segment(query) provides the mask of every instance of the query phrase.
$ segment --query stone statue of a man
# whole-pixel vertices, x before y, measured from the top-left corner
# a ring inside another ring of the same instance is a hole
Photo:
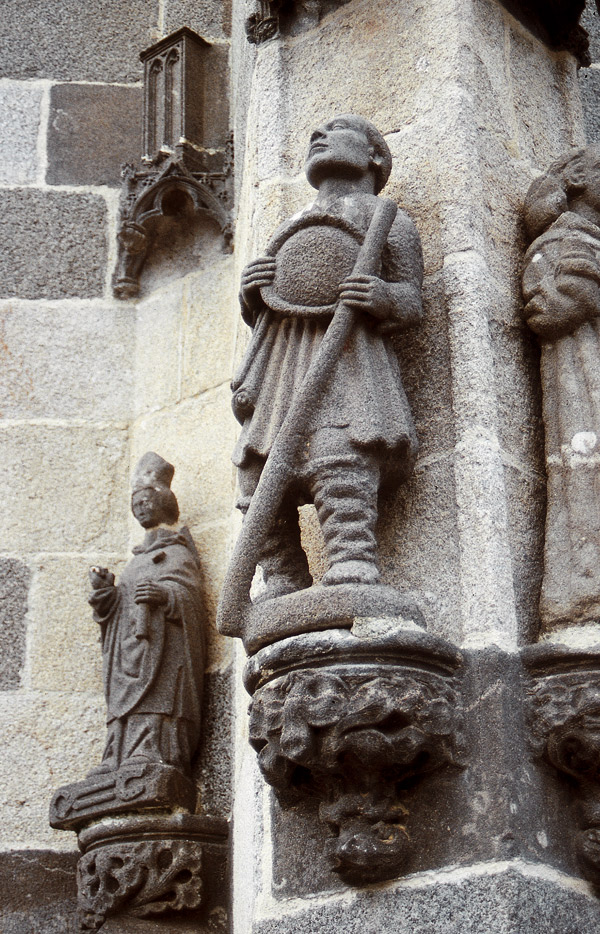
[[[418,234],[408,215],[398,210],[384,248],[379,269],[375,275],[353,275],[354,265],[391,168],[391,154],[383,137],[370,122],[356,115],[342,115],[317,128],[311,136],[306,165],[307,180],[319,192],[315,202],[278,228],[265,255],[247,266],[242,276],[241,299],[243,319],[254,329],[250,345],[233,384],[233,407],[242,428],[233,459],[239,470],[240,510],[247,510],[276,437],[327,330],[339,300],[360,313],[334,369],[310,412],[310,424],[300,460],[293,464],[282,505],[256,562],[262,566],[266,587],[262,598],[276,597],[308,587],[312,581],[300,538],[297,506],[307,502],[315,503],[326,546],[328,565],[322,584],[375,584],[379,579],[375,530],[379,489],[384,479],[406,477],[414,463],[417,441],[390,334],[419,322],[421,310],[422,256]]]
[[[179,513],[177,501],[169,486],[175,469],[156,453],[148,452],[139,461],[132,482],[132,512],[146,532],[143,543],[133,549],[134,557],[126,567],[117,586],[113,575],[105,568],[92,568],[89,573],[93,591],[89,599],[101,632],[108,735],[102,762],[96,773],[116,770],[127,762],[155,762],[174,766],[187,774],[199,739],[201,700],[204,665],[204,641],[200,570],[196,551],[188,530],[175,528]]]
[[[533,183],[526,198],[525,219],[532,243],[525,256],[523,280],[524,314],[529,325],[540,338],[542,351],[541,367],[548,484],[544,574],[540,607],[542,626],[547,630],[600,621],[600,147],[596,145],[567,154]]]

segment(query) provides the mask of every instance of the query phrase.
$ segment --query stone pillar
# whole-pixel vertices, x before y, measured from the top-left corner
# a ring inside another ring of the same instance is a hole
[[[408,211],[420,232],[425,257],[425,323],[396,342],[403,377],[421,444],[414,477],[382,503],[381,557],[384,581],[410,593],[421,606],[429,633],[459,646],[464,656],[464,754],[459,765],[432,775],[406,796],[412,847],[404,878],[375,888],[352,888],[331,871],[322,854],[326,832],[310,802],[283,811],[257,773],[253,752],[244,744],[247,699],[239,683],[239,727],[234,812],[234,934],[280,934],[313,930],[478,931],[578,931],[599,924],[600,908],[581,878],[573,840],[562,821],[572,806],[568,793],[535,757],[527,729],[519,647],[537,638],[545,491],[538,348],[521,319],[520,269],[525,243],[520,212],[531,180],[566,150],[584,142],[575,57],[549,49],[496,0],[445,0],[431,4],[361,0],[332,8],[323,3],[320,22],[283,6],[279,36],[258,45],[248,45],[243,29],[244,3],[234,11],[233,61],[237,164],[237,269],[262,252],[276,225],[312,199],[302,169],[310,130],[337,113],[359,112],[383,131],[395,161],[385,193]],[[305,540],[310,543],[313,571],[318,578],[322,553],[309,508],[305,513]],[[239,324],[239,351],[247,333]]]

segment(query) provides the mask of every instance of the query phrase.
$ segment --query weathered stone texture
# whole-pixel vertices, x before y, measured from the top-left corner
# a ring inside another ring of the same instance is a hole
[[[158,6],[157,0],[133,0],[125,6],[118,0],[106,0],[102,3],[81,3],[68,0],[57,7],[39,0],[24,4],[19,0],[7,0],[3,6],[1,44],[3,49],[0,76],[24,78],[52,78],[60,80],[81,80],[123,82],[140,80],[139,51],[152,43],[156,37]]]
[[[221,672],[207,672],[205,679],[202,732],[196,766],[194,770],[199,791],[199,803],[198,812],[210,816],[229,817],[232,805],[232,783],[234,744],[232,698],[232,670]]]
[[[36,303],[29,304],[4,302],[0,306],[0,416],[6,418],[125,418],[132,409],[133,361],[135,314],[133,308],[123,305],[66,303],[49,307]]]
[[[138,162],[142,147],[142,88],[132,87],[68,84],[58,84],[51,89],[48,131],[48,166],[46,179],[49,184],[66,185],[104,185],[119,186],[121,166],[126,162]]]
[[[455,440],[452,409],[451,362],[444,302],[443,285],[440,274],[426,277],[423,284],[423,321],[416,327],[394,336],[392,342],[398,354],[403,382],[414,419],[419,441],[419,460],[453,451]]]
[[[598,62],[600,59],[600,16],[592,0],[588,0],[581,19],[581,24],[588,32],[590,39],[590,51],[592,62]]]
[[[27,86],[21,83],[13,82],[0,85],[0,111],[2,115],[2,123],[0,139],[0,185],[19,185],[35,182],[38,170],[37,143],[42,95],[41,89]]]
[[[28,593],[30,574],[29,567],[17,559],[0,558],[0,690],[9,690],[18,688],[20,684],[21,672],[25,659],[26,631],[26,615],[28,608]]]
[[[237,316],[237,302],[232,270],[232,257],[222,254],[217,244],[210,266],[154,292],[137,306],[137,328],[135,378],[136,411],[140,413],[170,404],[215,388],[231,378],[233,365],[233,332]]]
[[[422,610],[429,631],[444,638],[456,638],[457,615],[460,607],[460,553],[456,525],[457,521],[456,494],[452,455],[434,459],[429,463],[417,464],[413,476],[397,490],[382,495],[380,509],[381,522],[380,547],[380,559],[383,581],[413,595]]]
[[[592,68],[580,70],[580,84],[585,122],[586,138],[589,143],[600,142],[600,108],[599,104],[600,96],[600,69]]]
[[[34,575],[30,598],[31,632],[29,643],[28,687],[37,691],[102,692],[102,654],[99,642],[100,633],[87,600],[91,589],[88,578],[88,569],[91,564],[109,567],[118,577],[125,560],[116,560],[115,554],[95,553],[81,557],[46,555],[37,559],[33,565]],[[78,702],[73,698],[73,710]]]
[[[453,879],[438,875],[428,886],[420,887],[414,884],[360,893],[354,898],[338,902],[332,901],[285,916],[256,922],[252,934],[313,934],[317,930],[326,934],[343,930],[351,934],[389,929],[393,917],[393,930],[399,934],[462,934],[466,931],[490,934],[514,934],[527,931],[531,934],[579,934],[586,929],[594,930],[600,922],[600,911],[597,901],[588,894],[565,888],[556,883],[511,869],[502,872],[491,870],[480,876]]]
[[[182,396],[188,397],[216,387],[231,377],[233,369],[233,335],[237,312],[236,289],[233,285],[233,258],[225,255],[206,271],[189,278],[184,298],[183,323]]]
[[[101,758],[104,739],[105,705],[101,694],[81,694],[75,701],[71,694],[55,692],[48,693],[0,692],[0,728],[3,739],[3,749],[0,761],[0,805],[3,816],[0,840],[1,849],[32,847],[71,850],[74,842],[70,835],[51,830],[48,824],[48,807],[51,790],[62,784],[79,779]]]
[[[179,280],[162,289],[157,289],[146,299],[138,303],[136,309],[135,382],[135,409],[138,414],[172,404],[180,400],[181,382],[182,307],[185,287],[184,280]]]
[[[185,224],[181,224],[179,217],[164,217],[161,222],[161,231],[146,259],[140,281],[140,296],[154,299],[157,289],[164,289],[167,284],[173,284],[190,273],[195,273],[210,266],[223,255],[223,239],[217,223],[201,215],[190,217]]]
[[[95,297],[103,293],[107,256],[106,205],[104,200],[93,195],[64,192],[51,192],[28,189],[0,191],[0,297],[40,298]]]
[[[517,140],[521,154],[541,170],[565,151],[565,143],[578,146],[582,141],[582,135],[576,138],[577,129],[573,122],[574,113],[571,108],[571,102],[575,92],[576,70],[572,60],[563,56],[549,56],[542,44],[521,29],[515,28],[511,33],[510,66],[515,97],[514,107],[519,119]]]
[[[134,425],[132,443],[132,464],[147,449],[155,450],[172,463],[178,465],[174,487],[179,503],[181,517],[189,527],[200,551],[199,538],[204,527],[221,521],[232,509],[234,481],[234,469],[230,459],[235,429],[230,413],[230,387],[226,384],[211,392],[139,418]]]
[[[45,551],[96,550],[124,551],[126,527],[123,515],[123,504],[128,502],[128,436],[125,429],[111,426],[75,423],[53,424],[0,425],[0,462],[4,488],[4,503],[0,518],[1,539],[5,550],[29,553]]]
[[[165,34],[172,32],[184,24],[188,26],[200,35],[208,39],[224,37],[229,34],[231,26],[231,15],[230,4],[221,0],[167,0],[165,4]]]
[[[226,559],[231,543],[232,536],[230,515],[224,514],[219,521],[197,528],[194,533],[195,542],[200,555],[203,581],[205,607],[207,612],[207,661],[206,666],[208,670],[224,670],[230,664],[234,646],[232,640],[218,633],[215,626],[216,612],[226,567]]]
[[[75,892],[75,873],[78,854],[74,852],[56,853],[49,850],[22,850],[12,852],[0,853],[0,889],[2,893],[0,904],[0,928],[4,934],[78,934]]]

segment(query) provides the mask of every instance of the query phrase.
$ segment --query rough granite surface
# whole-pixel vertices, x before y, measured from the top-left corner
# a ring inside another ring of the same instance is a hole
[[[59,84],[51,89],[48,129],[48,167],[46,177],[47,183],[55,185],[97,185],[121,186],[121,166],[127,162],[138,163],[142,148],[142,87],[131,87],[73,84]]]
[[[0,558],[0,690],[14,690],[20,686],[21,670],[25,660],[26,634],[26,615],[28,607],[28,589],[30,577],[29,567],[19,560],[10,558]]]
[[[0,297],[38,298],[97,297],[103,293],[107,258],[106,203],[103,199],[94,195],[61,191],[52,192],[24,188],[0,191]]]

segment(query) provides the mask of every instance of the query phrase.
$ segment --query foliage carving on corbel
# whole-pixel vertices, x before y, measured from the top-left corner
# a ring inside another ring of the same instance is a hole
[[[258,752],[261,771],[285,805],[304,795],[320,799],[319,817],[333,832],[327,847],[333,870],[351,882],[365,882],[394,876],[402,869],[410,844],[400,786],[406,780],[421,777],[443,767],[458,764],[458,737],[462,714],[455,688],[438,676],[422,672],[415,675],[400,671],[379,674],[342,667],[337,669],[297,670],[262,687],[253,698],[250,714],[250,741]]]

